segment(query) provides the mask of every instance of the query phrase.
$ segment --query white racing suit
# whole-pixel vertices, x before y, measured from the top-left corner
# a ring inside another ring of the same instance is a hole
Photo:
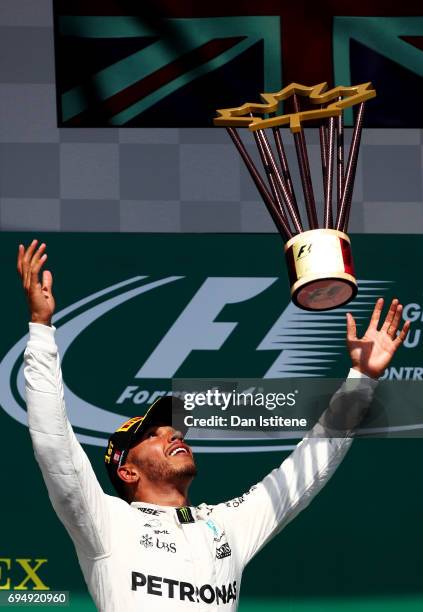
[[[29,427],[36,458],[40,466],[53,507],[73,540],[81,568],[93,600],[100,612],[172,612],[193,610],[234,612],[238,605],[241,578],[244,567],[261,548],[307,506],[333,474],[351,445],[351,438],[307,437],[300,442],[294,452],[260,482],[238,498],[215,505],[202,504],[180,510],[138,502],[131,504],[103,492],[87,457],[75,436],[65,411],[60,363],[54,337],[54,328],[30,323],[30,336],[25,356],[25,373]],[[351,369],[350,376],[358,379],[344,384],[332,399],[349,394],[344,385],[352,385],[355,404],[368,405],[375,382]]]

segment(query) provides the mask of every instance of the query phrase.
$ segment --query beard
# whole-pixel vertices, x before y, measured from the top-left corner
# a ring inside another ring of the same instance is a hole
[[[146,458],[141,462],[137,462],[145,477],[152,482],[163,482],[172,483],[179,482],[194,478],[197,474],[197,470],[193,457],[191,462],[177,465],[163,459],[162,461],[153,460]]]

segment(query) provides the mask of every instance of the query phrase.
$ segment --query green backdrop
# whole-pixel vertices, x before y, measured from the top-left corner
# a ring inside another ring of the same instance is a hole
[[[164,378],[144,379],[136,376],[161,341],[194,300],[209,278],[230,279],[276,279],[252,298],[224,305],[215,321],[238,323],[219,349],[192,350],[177,369],[174,376],[261,377],[268,372],[282,350],[256,350],[290,302],[281,239],[272,235],[92,235],[52,234],[39,237],[48,243],[49,267],[53,272],[58,313],[98,291],[138,276],[148,277],[131,282],[130,287],[181,276],[120,303],[80,329],[67,350],[63,362],[65,384],[77,398],[118,415],[133,415],[145,408],[130,401],[115,403],[129,384],[145,390],[169,389],[170,381]],[[313,504],[260,553],[243,574],[240,610],[286,610],[298,612],[320,610],[418,610],[423,604],[423,561],[422,544],[423,486],[421,478],[421,439],[358,439],[337,473]],[[32,453],[27,429],[19,420],[23,413],[19,375],[22,353],[18,344],[27,332],[27,310],[15,269],[15,254],[19,241],[29,242],[32,235],[2,234],[0,257],[3,282],[2,307],[0,415],[3,467],[1,471],[2,507],[0,550],[0,589],[9,577],[11,589],[26,577],[16,558],[49,560],[39,569],[39,576],[50,589],[71,591],[71,609],[95,609],[89,601],[72,544],[52,510]],[[405,376],[411,376],[422,363],[419,308],[423,297],[418,265],[423,241],[419,236],[364,236],[353,236],[353,250],[358,278],[369,282],[360,284],[359,301],[364,322],[379,287],[388,299],[397,295],[415,319],[408,345],[401,348],[392,365]],[[198,453],[199,475],[192,489],[192,503],[215,502],[240,494],[281,461],[288,452]],[[105,490],[111,492],[102,463],[102,425],[82,424],[75,431],[98,442],[83,445]],[[111,297],[122,295],[125,285],[61,315],[58,328]],[[348,368],[348,360],[340,343],[340,355],[333,358],[323,375],[344,376]],[[318,345],[328,343],[322,333]]]

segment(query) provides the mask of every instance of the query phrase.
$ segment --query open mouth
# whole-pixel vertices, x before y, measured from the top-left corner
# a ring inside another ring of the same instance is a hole
[[[177,455],[178,454],[182,454],[189,455],[189,453],[186,448],[182,447],[178,447],[172,451],[169,456],[171,456],[172,457]]]

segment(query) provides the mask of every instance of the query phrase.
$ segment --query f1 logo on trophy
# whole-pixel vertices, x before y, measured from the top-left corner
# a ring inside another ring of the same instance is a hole
[[[327,91],[327,82],[310,87],[293,83],[278,92],[261,94],[262,103],[246,103],[236,108],[219,109],[213,124],[226,127],[285,243],[285,252],[293,302],[302,309],[314,311],[330,310],[346,304],[357,295],[357,287],[349,238],[346,233],[348,225],[363,122],[364,103],[377,95],[370,82],[350,87],[339,86]],[[319,127],[324,203],[323,217],[320,224],[317,213],[305,135],[303,124],[310,121]],[[307,228],[301,217],[280,128],[287,124],[293,134],[306,211]],[[247,127],[253,133],[268,184],[257,168],[237,131],[236,127]],[[358,108],[346,165],[344,161],[344,131],[343,110],[357,104]],[[336,162],[336,207],[333,211],[334,169]],[[267,131],[271,129],[278,158],[277,162]],[[279,104],[283,104],[283,114],[278,114]]]

